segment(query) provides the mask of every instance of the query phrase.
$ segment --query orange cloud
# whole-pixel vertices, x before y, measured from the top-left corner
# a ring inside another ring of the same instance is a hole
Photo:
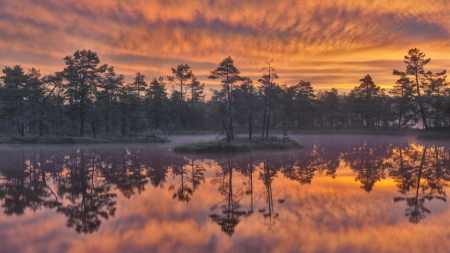
[[[126,75],[129,81],[138,70],[149,78],[168,75],[172,66],[181,63],[189,63],[201,80],[211,87],[218,87],[205,77],[226,56],[231,55],[243,74],[256,78],[262,74],[258,71],[267,60],[273,59],[280,76],[280,83],[296,84],[300,79],[311,81],[316,90],[334,87],[346,91],[358,84],[358,80],[367,73],[371,74],[378,85],[387,88],[395,84],[395,78],[391,73],[393,68],[404,69],[403,56],[410,47],[419,47],[432,58],[430,68],[437,71],[447,67],[450,62],[447,58],[450,52],[450,21],[448,5],[444,0],[428,1],[425,9],[421,1],[391,1],[387,0],[369,1],[288,1],[278,2],[266,0],[239,1],[235,0],[202,0],[189,2],[176,0],[94,1],[81,0],[65,1],[50,0],[40,1],[25,0],[4,2],[0,13],[0,66],[20,64],[27,68],[38,67],[45,73],[61,70],[63,66],[63,57],[79,49],[90,49],[98,53],[102,61],[115,66],[117,71]]]

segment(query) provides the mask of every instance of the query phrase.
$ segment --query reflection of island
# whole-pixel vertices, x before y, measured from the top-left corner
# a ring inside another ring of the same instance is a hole
[[[278,172],[283,168],[277,164],[272,164],[266,159],[263,160],[261,169],[259,174],[259,178],[263,183],[265,190],[265,198],[267,205],[267,209],[265,208],[260,209],[259,212],[262,213],[264,218],[267,219],[267,224],[270,230],[275,223],[275,219],[280,215],[274,211],[273,193],[272,186],[273,179],[277,176]],[[284,203],[284,199],[278,199],[278,203]]]
[[[254,160],[252,155],[250,154],[249,156],[245,158],[240,160],[236,159],[236,170],[241,173],[244,177],[245,178],[243,184],[245,186],[246,186],[245,190],[245,194],[250,197],[250,207],[248,211],[247,212],[246,216],[249,216],[253,214],[253,199],[254,195],[253,184],[254,184],[253,179],[253,174],[255,171],[255,167],[256,163]]]
[[[394,202],[406,201],[408,207],[405,211],[405,215],[411,223],[418,223],[425,218],[427,213],[430,215],[431,211],[425,207],[426,200],[438,199],[446,202],[446,195],[445,188],[450,180],[449,153],[444,151],[444,149],[436,146],[429,150],[426,145],[422,148],[411,144],[405,147],[399,146],[393,153],[392,160],[397,161],[390,172],[390,176],[397,182],[397,187],[399,187],[399,191],[403,196],[394,198]],[[407,196],[411,191],[412,196]]]
[[[239,202],[243,197],[245,193],[241,187],[237,188],[233,186],[233,163],[231,159],[224,159],[217,162],[220,168],[215,174],[214,178],[210,181],[214,185],[218,185],[219,192],[224,197],[218,204],[214,205],[211,209],[212,210],[220,209],[220,214],[211,214],[209,217],[220,226],[222,231],[230,236],[234,233],[234,229],[240,221],[240,217],[246,215],[246,212],[242,208]]]
[[[224,159],[218,159],[215,161],[220,167],[212,181],[213,184],[218,186],[219,193],[225,198],[212,208],[213,211],[220,208],[221,212],[210,215],[213,221],[220,225],[222,231],[231,236],[242,218],[247,217],[253,214],[253,195],[254,191],[253,173],[258,173],[258,180],[262,182],[263,190],[262,195],[267,205],[258,209],[264,218],[266,224],[271,230],[280,214],[276,210],[275,206],[278,204],[283,204],[286,200],[274,194],[273,185],[273,181],[281,173],[288,179],[297,181],[301,184],[309,184],[313,178],[316,171],[320,173],[324,172],[331,177],[335,177],[335,171],[339,164],[339,152],[330,152],[321,147],[315,146],[312,151],[299,153],[288,153],[268,157],[264,154],[249,154],[248,156]],[[245,187],[236,186],[233,180],[233,170],[239,172],[244,179],[243,186]],[[250,208],[246,211],[240,203],[245,196],[250,196]],[[320,149],[320,153],[327,154],[321,157],[317,149]]]

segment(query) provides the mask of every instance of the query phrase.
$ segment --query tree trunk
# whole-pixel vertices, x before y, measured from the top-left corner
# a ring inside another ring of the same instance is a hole
[[[39,133],[41,137],[44,136],[43,122],[42,117],[39,122]]]
[[[249,117],[248,121],[249,119],[248,125],[249,123],[249,130],[248,128],[249,134],[249,138],[250,142],[252,139],[252,120],[253,122],[252,115],[252,110],[251,107],[249,113]]]
[[[423,122],[423,123],[425,130],[428,130],[427,121],[426,123],[426,118],[424,110],[421,99],[420,89],[419,85],[418,76],[417,70],[415,75],[416,77],[416,86],[418,98],[421,114]]]
[[[124,116],[122,123],[122,136],[125,136],[126,134],[126,119]]]
[[[266,113],[267,107],[265,107],[264,110],[263,120],[263,124],[262,135],[260,136],[264,137],[265,133],[266,123]]]
[[[265,122],[266,126],[265,128],[266,132],[265,134],[266,136],[264,137],[269,137],[269,133],[270,119],[270,106],[267,102],[266,109],[266,116],[265,116],[266,118]]]

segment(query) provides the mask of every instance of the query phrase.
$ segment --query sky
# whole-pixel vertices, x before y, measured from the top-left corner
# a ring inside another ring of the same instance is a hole
[[[264,0],[202,0],[192,1],[170,0],[26,0],[16,1],[0,0],[0,67],[20,65],[25,69],[36,67],[44,75],[63,70],[64,64],[63,58],[78,50],[89,49],[97,53],[102,63],[115,66],[116,72],[126,76],[126,81],[131,82],[137,72],[144,74],[148,82],[154,78],[171,74],[171,68],[181,64],[189,64],[197,77],[206,84],[206,90],[219,87],[218,81],[207,79],[207,75],[227,56],[231,56],[242,75],[251,77],[256,81],[262,74],[267,61],[273,60],[273,66],[278,72],[280,84],[295,85],[301,80],[310,81],[316,90],[328,90],[334,87],[343,93],[360,84],[359,80],[367,74],[371,75],[377,85],[387,89],[395,85],[396,77],[391,74],[393,69],[405,70],[403,59],[409,49],[418,47],[432,59],[426,70],[441,71],[450,66],[450,3],[446,0],[415,1],[411,0],[330,0],[316,1],[286,0],[282,1]]]

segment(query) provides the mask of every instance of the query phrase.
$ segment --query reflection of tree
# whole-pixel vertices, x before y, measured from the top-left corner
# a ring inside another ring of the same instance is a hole
[[[0,151],[0,156],[3,162],[0,166],[0,199],[7,215],[21,215],[28,209],[34,211],[42,207],[53,208],[67,216],[67,227],[74,227],[77,232],[90,233],[97,230],[101,223],[101,219],[107,219],[115,214],[116,204],[114,200],[116,194],[111,193],[111,185],[116,186],[128,199],[131,195],[142,192],[147,182],[147,174],[155,186],[161,185],[165,180],[167,169],[173,161],[164,157],[159,157],[148,159],[141,153],[142,149],[102,149],[100,153],[95,150],[62,150],[46,152],[41,151]],[[203,175],[201,167],[193,170],[192,184],[198,187]],[[58,191],[53,192],[52,187]],[[50,180],[50,186],[46,183]]]
[[[391,158],[392,164],[393,165],[389,172],[389,176],[394,179],[398,188],[400,193],[404,194],[410,190],[414,185],[414,180],[411,173],[414,169],[414,164],[413,157],[409,158],[412,155],[414,150],[412,146],[406,145],[400,145],[398,148],[393,150]],[[417,152],[413,155],[417,156]]]
[[[248,187],[245,191],[245,195],[250,195],[250,209],[247,213],[247,217],[254,213],[253,212],[253,181],[254,165],[253,156],[249,155],[248,159],[248,163],[245,163],[245,164],[240,171],[245,177],[246,175],[247,181],[243,183]]]
[[[172,198],[177,199],[181,202],[189,202],[194,192],[189,183],[188,173],[186,169],[184,167],[187,163],[188,162],[184,159],[180,160],[173,161],[172,166],[171,164],[172,170],[172,174],[174,178],[179,176],[179,181],[170,185],[169,190],[173,190],[175,191]]]
[[[325,172],[326,176],[331,176],[334,180],[336,177],[336,172],[340,162],[340,152],[339,147],[337,147],[335,143],[332,143],[325,141],[325,143],[321,145],[315,145],[313,153],[316,154],[317,160],[315,163],[317,167],[318,172],[321,173]]]
[[[13,156],[9,154],[3,155],[2,153],[2,160],[3,162],[0,171],[3,177],[0,184],[0,199],[4,201],[3,205],[5,214],[9,216],[14,214],[17,215],[22,215],[27,207],[34,212],[42,206],[49,208],[53,208],[60,205],[58,198],[47,184],[45,171],[41,167],[44,163],[45,158],[42,149],[38,155],[35,151],[26,157],[24,150],[20,150]]]
[[[142,151],[134,149],[122,149],[113,153],[106,155],[101,159],[106,159],[108,163],[100,163],[98,166],[102,168],[102,173],[105,177],[107,181],[115,184],[125,197],[129,198],[136,193],[140,193],[145,190],[145,185],[148,181],[141,161],[142,157],[141,153]]]
[[[448,183],[450,180],[450,167],[449,160],[450,162],[450,157],[449,153],[445,151],[444,147],[433,146],[435,147],[426,153],[426,160],[429,167],[424,173],[429,191],[428,195],[431,195],[435,198],[440,199],[446,202],[446,195],[445,188],[448,187]]]
[[[417,146],[410,145],[405,148],[399,147],[394,153],[398,154],[400,163],[393,167],[390,174],[395,180],[399,188],[399,192],[404,196],[394,198],[394,202],[406,201],[408,207],[405,211],[405,215],[411,223],[418,223],[425,218],[427,213],[431,215],[431,211],[425,207],[426,200],[438,199],[446,202],[446,195],[445,188],[450,180],[450,169],[448,166],[449,154],[442,148],[436,147],[429,149],[424,145],[422,153]],[[410,191],[414,194],[410,197],[406,196]]]
[[[128,172],[130,179],[130,183],[132,191],[131,192],[133,195],[136,190],[140,195],[141,192],[145,190],[145,185],[148,181],[146,178],[146,172],[142,165],[142,150],[137,149],[134,149],[130,150],[130,163],[131,161],[129,172]]]
[[[278,218],[279,214],[274,211],[272,184],[274,178],[277,177],[278,172],[281,168],[281,166],[276,166],[280,164],[271,164],[266,158],[262,163],[262,167],[259,175],[259,179],[263,182],[265,189],[265,198],[267,205],[267,209],[261,209],[258,211],[263,214],[264,218],[268,218],[268,224],[270,230],[274,223],[274,219]],[[284,199],[279,199],[278,202],[280,203],[284,203]]]
[[[187,160],[183,158],[181,159],[176,159],[171,161],[172,175],[173,173],[174,178],[179,176],[179,182],[170,185],[169,190],[174,190],[173,199],[177,199],[181,202],[189,202],[194,193],[200,184],[205,181],[204,174],[205,168],[199,165],[198,161],[194,159]],[[190,170],[189,170],[184,167],[190,167]]]
[[[288,178],[295,181],[299,182],[301,185],[306,184],[310,184],[314,176],[314,174],[317,169],[317,155],[313,153],[308,152],[303,155],[298,157],[291,156],[287,157],[284,157],[283,166],[283,174]]]
[[[58,207],[57,211],[64,214],[68,217],[67,226],[71,228],[74,227],[78,233],[91,233],[98,230],[101,223],[100,217],[108,220],[109,216],[114,216],[116,209],[116,202],[112,200],[117,194],[109,193],[110,188],[100,177],[99,170],[94,166],[87,164],[86,154],[86,150],[82,149],[76,155],[73,151],[67,163],[67,170],[63,185],[60,185],[59,192],[64,195],[69,202],[68,204]]]
[[[218,204],[213,206],[210,210],[214,210],[220,207],[222,213],[218,214],[211,214],[209,217],[220,226],[222,231],[230,236],[234,233],[234,229],[240,221],[240,217],[246,215],[246,212],[242,210],[241,211],[242,207],[239,203],[245,193],[241,188],[233,190],[233,164],[231,159],[224,159],[218,163],[221,169],[221,170],[216,172],[215,176],[211,182],[214,185],[219,185],[219,192],[225,198]],[[220,203],[224,203],[221,206]]]
[[[417,169],[417,167],[412,167],[409,173],[411,175],[407,175],[406,178],[412,178],[414,184],[413,186],[416,194],[412,197],[395,197],[393,202],[397,202],[406,200],[408,208],[405,211],[405,216],[409,218],[410,223],[418,223],[425,218],[425,213],[431,213],[424,205],[425,199],[432,200],[427,198],[427,196],[419,196],[419,191],[421,183],[423,172],[423,168],[425,160],[427,147],[425,146],[422,153],[422,157],[420,160],[420,164]],[[409,184],[405,184],[406,188],[402,189],[406,194],[410,189]],[[410,156],[412,160],[416,156]]]
[[[325,172],[326,175],[330,176],[334,179],[336,176],[336,171],[339,166],[339,159],[340,153],[339,149],[330,143],[325,143],[328,145],[320,145],[318,144],[314,145],[311,151],[307,151],[303,153],[295,155],[283,155],[283,174],[288,178],[297,181],[302,185],[311,183],[316,171],[320,173]]]
[[[222,200],[212,207],[210,218],[221,227],[222,231],[231,236],[242,219],[253,214],[253,204],[260,211],[264,221],[271,228],[277,217],[277,203],[283,203],[285,199],[278,199],[276,191],[272,189],[274,179],[280,171],[287,179],[294,180],[302,184],[310,184],[317,173],[323,173],[334,178],[341,159],[357,174],[356,179],[368,193],[373,188],[375,183],[383,178],[385,170],[389,168],[389,175],[395,182],[399,190],[399,197],[394,198],[395,202],[405,201],[407,207],[406,214],[412,223],[420,222],[430,211],[426,206],[428,201],[435,199],[446,201],[446,188],[450,179],[450,159],[449,150],[437,146],[429,147],[403,144],[400,146],[386,145],[378,141],[372,141],[362,145],[345,145],[341,142],[315,141],[310,149],[272,154],[254,152],[249,155],[220,158],[202,160],[197,158],[188,158],[168,152],[146,155],[141,148],[105,148],[98,151],[94,149],[46,151],[40,150],[0,150],[0,199],[5,215],[22,215],[29,210],[34,211],[43,208],[53,208],[67,217],[67,226],[81,233],[91,233],[98,230],[103,219],[107,219],[115,214],[116,206],[114,188],[127,198],[146,189],[150,184],[156,187],[164,187],[169,171],[174,179],[169,189],[175,198],[183,202],[190,201],[205,181],[205,163],[217,164],[219,169],[211,181],[213,185],[217,186]],[[263,196],[265,202],[258,203],[258,196]]]
[[[149,155],[145,162],[144,166],[145,166],[147,171],[146,173],[149,178],[152,185],[156,187],[160,187],[163,188],[166,181],[166,179],[168,172],[168,168],[172,166],[171,165],[173,158],[165,156],[166,155]]]
[[[187,180],[191,183],[193,192],[195,192],[195,191],[202,182],[204,183],[205,181],[204,172],[206,171],[204,167],[200,166],[192,159],[191,158],[190,165],[191,169],[190,174],[190,178]]]
[[[107,148],[98,152],[94,149],[45,151],[23,150],[16,151],[6,150],[0,151],[2,162],[0,166],[0,199],[6,215],[19,215],[24,214],[26,209],[34,211],[42,207],[53,208],[67,216],[67,226],[72,227],[80,233],[90,233],[97,230],[101,223],[101,219],[107,219],[115,214],[116,207],[115,194],[111,192],[112,186],[116,186],[127,198],[144,190],[149,177],[153,185],[162,187],[166,179],[167,170],[173,164],[185,159],[172,159],[166,155],[160,156],[147,156],[142,153],[142,149],[136,148],[125,149]],[[191,168],[190,174],[187,180],[194,190],[204,181],[203,168],[197,165]]]
[[[354,181],[360,181],[363,185],[360,187],[369,193],[373,188],[374,184],[378,181],[385,178],[385,169],[391,165],[385,161],[391,155],[386,151],[388,151],[387,146],[380,143],[374,142],[376,143],[366,143],[362,146],[356,146],[350,147],[348,151],[342,154],[343,159],[350,167],[354,172],[358,173]]]

